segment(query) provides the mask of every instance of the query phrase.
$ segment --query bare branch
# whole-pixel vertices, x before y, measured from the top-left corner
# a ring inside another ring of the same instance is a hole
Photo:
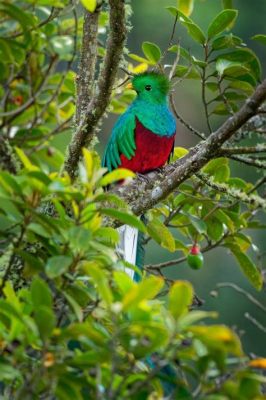
[[[224,288],[228,288],[228,287],[233,289],[237,292],[241,294],[246,297],[246,298],[260,309],[265,312],[266,312],[266,307],[261,303],[254,297],[249,293],[240,287],[233,283],[229,282],[225,282],[217,284],[217,288],[219,289]]]
[[[170,102],[173,112],[175,116],[182,124],[183,125],[194,134],[200,138],[204,140],[206,139],[206,138],[205,134],[198,131],[194,128],[181,117],[178,112],[176,108],[176,106],[174,100],[173,93],[171,93],[170,96]]]
[[[116,75],[122,55],[124,42],[126,37],[125,14],[125,5],[123,0],[109,0],[110,10],[110,29],[106,48],[107,48],[102,69],[100,75],[98,83],[97,94],[90,102],[87,106],[87,108],[83,115],[81,115],[80,122],[76,130],[68,147],[68,151],[63,169],[68,172],[71,178],[74,179],[76,170],[81,154],[82,147],[89,145],[94,137],[95,129],[99,121],[103,115],[109,103],[110,98]]]
[[[247,319],[260,330],[265,333],[266,333],[266,326],[264,326],[252,316],[251,316],[247,311],[244,315],[246,319]]]

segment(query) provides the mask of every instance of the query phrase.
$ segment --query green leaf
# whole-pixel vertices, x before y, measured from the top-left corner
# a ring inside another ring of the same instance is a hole
[[[19,22],[25,32],[24,33],[26,36],[26,31],[28,30],[29,26],[34,26],[35,21],[34,17],[30,13],[26,13],[22,8],[6,2],[2,2],[0,5],[0,12],[8,15],[13,19]]]
[[[101,241],[101,239],[105,242],[110,242],[113,244],[117,244],[119,241],[119,235],[118,231],[110,227],[101,227],[94,233],[94,237],[100,238]],[[88,246],[88,243],[87,244]]]
[[[105,272],[101,269],[101,265],[97,265],[95,262],[91,261],[87,261],[83,263],[82,267],[86,273],[90,276],[97,287],[98,291],[102,298],[106,303],[106,304],[111,305],[113,300],[113,296],[111,290],[110,290],[108,281]]]
[[[73,51],[73,47],[74,43],[73,38],[70,36],[67,35],[63,36],[54,36],[51,40],[51,44],[53,49],[55,53],[61,56],[67,56],[71,55]]]
[[[85,253],[88,249],[88,246],[92,236],[91,231],[80,226],[73,226],[67,233],[67,237],[69,240],[69,244],[74,254],[81,253],[81,254]]]
[[[87,178],[90,180],[92,178],[93,172],[93,159],[92,154],[88,149],[84,148],[83,147],[82,152],[84,160],[84,162],[87,174]]]
[[[244,254],[238,246],[233,244],[227,244],[227,247],[229,247],[232,253],[235,257],[242,271],[249,281],[257,290],[261,290],[262,288],[263,282],[263,278],[261,272],[249,257],[248,255]]]
[[[68,269],[72,262],[72,258],[65,256],[56,256],[49,258],[45,268],[46,273],[49,278],[54,278],[59,276],[68,271]]]
[[[195,67],[178,65],[176,68],[175,73],[175,77],[178,77],[186,79],[201,79],[201,76],[199,72]]]
[[[33,232],[42,237],[49,238],[51,237],[51,232],[42,225],[38,224],[33,222],[28,225],[27,230]]]
[[[135,177],[135,173],[127,169],[122,168],[118,168],[106,174],[99,182],[99,186],[105,186],[109,185],[114,182],[121,180],[123,180],[127,178],[131,178]]]
[[[209,90],[213,92],[218,91],[219,87],[217,83],[215,82],[207,82],[206,85]]]
[[[208,38],[210,39],[218,34],[222,32],[229,27],[231,27],[234,22],[237,18],[238,12],[237,10],[227,9],[229,10],[224,10],[217,15],[214,19],[209,26],[208,31]]]
[[[238,356],[244,355],[243,354],[240,341],[237,335],[230,329],[226,326],[222,325],[215,325],[209,326],[200,325],[196,326],[192,326],[188,328],[188,331],[192,332],[196,338],[197,338],[210,349],[213,351],[220,351],[222,350],[228,353],[232,353]]]
[[[177,53],[179,50],[179,46],[177,45],[174,45],[170,46],[167,50],[167,51]]]
[[[83,314],[81,306],[79,305],[75,299],[64,291],[63,294],[70,306],[74,312],[76,316],[78,321],[81,322],[82,322],[83,318]]]
[[[184,281],[176,281],[172,286],[170,289],[169,294],[169,309],[171,313],[176,319],[180,317],[182,315],[187,314],[189,306],[190,306],[193,300],[193,289],[192,285],[188,282]]]
[[[207,318],[216,318],[218,317],[218,313],[217,312],[199,311],[192,311],[187,314],[181,316],[178,322],[178,326],[181,331],[189,326],[194,324],[200,320]]]
[[[115,271],[114,274],[114,279],[117,285],[121,291],[124,295],[130,290],[131,290],[134,285],[134,283],[132,279],[130,278],[128,274],[122,271]]]
[[[30,171],[38,170],[38,168],[32,164],[28,157],[26,156],[25,152],[21,149],[17,147],[15,149],[18,156],[20,160],[26,169]]]
[[[100,208],[99,211],[103,214],[111,217],[125,224],[127,224],[136,228],[145,233],[146,231],[145,225],[134,215],[127,212],[121,211],[115,209],[107,208]]]
[[[188,213],[183,213],[188,217],[191,222],[191,223],[197,231],[198,233],[202,234],[207,232],[207,227],[205,222],[199,218],[193,215]]]
[[[176,147],[174,148],[173,161],[174,161],[185,156],[189,152],[186,148],[180,147]]]
[[[170,6],[166,7],[166,8],[170,13],[176,17],[177,15],[178,17],[179,11],[176,7]]]
[[[150,62],[154,64],[158,63],[161,57],[161,51],[159,47],[155,44],[150,42],[143,42],[142,46],[142,50],[144,54]]]
[[[221,182],[228,179],[229,177],[230,171],[228,165],[228,159],[224,158],[217,158],[208,162],[207,165],[203,168],[203,172],[213,176],[214,181]]]
[[[122,302],[124,311],[130,308],[139,306],[137,305],[144,300],[152,299],[156,296],[164,285],[164,279],[152,275],[147,278],[143,279],[138,285],[136,284],[128,291],[126,292]]]
[[[222,237],[223,233],[223,226],[221,222],[216,218],[212,217],[209,217],[206,222],[207,222],[207,230],[208,238],[209,236],[212,240],[217,241]]]
[[[35,278],[32,283],[31,286],[31,297],[33,305],[36,310],[40,306],[45,306],[49,308],[53,307],[52,306],[52,295],[50,290],[49,287],[45,281],[39,278]]]
[[[178,0],[178,10],[180,10],[184,15],[189,16],[192,14],[194,6],[194,0]]]
[[[237,80],[233,80],[235,81],[230,82],[229,86],[228,86],[229,88],[245,92],[246,93],[249,95],[250,95],[254,92],[254,88],[248,82]]]
[[[201,44],[203,44],[206,42],[206,38],[203,32],[200,27],[196,24],[189,18],[179,11],[178,12],[178,18],[182,25],[183,25],[187,28],[188,32],[192,39]]]
[[[141,63],[146,63],[150,65],[153,65],[153,62],[150,62],[149,60],[135,54],[131,53],[128,56],[132,59]]]
[[[233,7],[233,0],[222,0],[224,10],[225,9],[232,9]]]
[[[82,4],[89,12],[93,13],[95,10],[97,6],[97,0],[80,0]]]
[[[221,36],[218,37],[213,40],[211,45],[213,50],[218,50],[231,48],[235,48],[236,46],[240,46],[242,43],[242,39],[236,36],[235,36],[231,33],[229,34],[228,34]]]
[[[226,213],[227,212],[222,211],[221,209],[217,209],[214,214],[215,216],[221,223],[226,225],[231,232],[233,232],[235,228],[234,225],[233,221],[231,219]]]
[[[34,319],[36,323],[41,337],[44,341],[50,337],[54,328],[55,328],[56,324],[56,319],[54,313],[49,307],[42,305],[35,310],[34,317]]]
[[[147,230],[150,236],[159,244],[164,248],[165,248],[171,252],[175,252],[175,240],[169,229],[157,218],[153,218],[152,220],[148,222],[147,226]]]
[[[14,62],[14,58],[11,50],[6,39],[2,38],[0,38],[0,54],[1,60],[5,63],[10,63]]]
[[[19,379],[22,383],[23,379],[21,373],[18,369],[17,367],[13,367],[13,366],[9,364],[4,362],[1,359],[0,366],[0,378],[1,382],[15,382],[16,379]]]
[[[258,34],[254,36],[250,39],[252,39],[258,41],[263,44],[266,45],[266,35],[264,34]]]
[[[222,58],[219,58],[216,63],[216,69],[220,76],[226,75],[228,76],[243,75],[248,72],[248,69],[244,67],[241,63],[227,60]]]
[[[255,53],[250,49],[239,48],[232,51],[225,53],[220,57],[218,57],[223,59],[224,60],[228,60],[233,62],[240,63],[243,67],[248,68],[250,74],[254,76],[257,80],[259,80],[261,75],[261,65],[259,60]],[[248,82],[252,84],[252,83],[248,81]]]

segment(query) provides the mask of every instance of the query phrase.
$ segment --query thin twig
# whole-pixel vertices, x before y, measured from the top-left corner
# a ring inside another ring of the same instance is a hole
[[[170,103],[175,116],[187,129],[200,138],[204,140],[206,139],[206,136],[202,133],[198,131],[194,128],[181,117],[177,111],[176,106],[174,101],[174,97],[172,92],[170,95]]]
[[[247,319],[255,326],[260,330],[265,333],[266,333],[266,327],[264,326],[252,316],[251,316],[247,311],[244,315],[246,319]]]
[[[237,190],[234,188],[230,188],[228,185],[220,183],[215,182],[207,175],[203,173],[199,172],[195,175],[210,187],[217,191],[224,193],[238,200],[243,202],[257,207],[258,208],[266,208],[266,201],[261,197],[257,195],[251,195],[241,190]]]
[[[225,147],[220,149],[219,154],[220,154],[225,156],[237,154],[244,154],[261,153],[266,152],[266,145],[264,144],[259,144],[255,146],[231,147]]]
[[[50,76],[52,70],[56,63],[58,58],[57,56],[52,56],[51,59],[46,71],[44,73],[43,78],[40,83],[36,91],[33,96],[28,99],[22,106],[11,110],[0,114],[0,118],[5,117],[10,117],[12,118],[7,121],[9,122],[15,118],[20,114],[30,107],[36,100],[38,96],[39,96],[47,82]]]
[[[241,162],[247,165],[255,167],[259,169],[266,169],[266,163],[257,159],[255,159],[247,157],[231,155],[230,154],[229,158],[236,161]]]
[[[255,298],[249,293],[235,284],[230,282],[224,282],[217,284],[217,286],[218,289],[223,288],[232,288],[232,289],[246,297],[246,298],[260,309],[265,312],[266,312],[266,307],[262,304]]]

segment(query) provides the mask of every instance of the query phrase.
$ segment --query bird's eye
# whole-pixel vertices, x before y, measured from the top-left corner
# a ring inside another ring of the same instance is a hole
[[[145,88],[145,90],[150,91],[152,89],[151,85],[146,85]]]

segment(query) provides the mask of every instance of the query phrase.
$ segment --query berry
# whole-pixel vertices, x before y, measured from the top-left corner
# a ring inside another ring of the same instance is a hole
[[[15,96],[13,99],[13,103],[18,106],[22,105],[23,101],[23,96],[19,95]]]
[[[193,245],[191,249],[190,248],[190,253],[188,254],[187,259],[188,264],[191,268],[196,270],[201,268],[203,266],[204,260],[203,254],[200,251],[200,249],[198,245]]]

